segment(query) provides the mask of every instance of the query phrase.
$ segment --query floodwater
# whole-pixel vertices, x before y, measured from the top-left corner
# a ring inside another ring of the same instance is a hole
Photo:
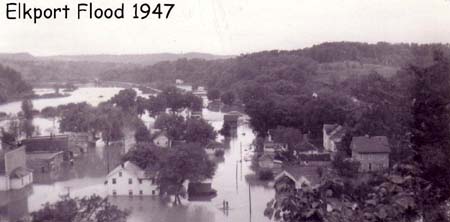
[[[243,124],[238,127],[236,137],[225,142],[230,146],[225,152],[224,158],[217,160],[218,166],[215,174],[211,181],[213,188],[217,190],[217,196],[209,200],[197,201],[189,201],[183,198],[181,206],[172,206],[171,201],[164,201],[157,197],[111,197],[110,200],[121,208],[131,210],[131,214],[127,220],[131,222],[183,222],[188,221],[199,222],[252,221],[259,222],[270,221],[263,214],[266,204],[274,195],[273,189],[266,184],[259,182],[250,167],[250,161],[246,161],[252,153],[250,145],[255,136],[247,125]],[[125,140],[125,144],[118,144],[112,145],[106,149],[103,143],[99,140],[95,148],[91,148],[89,152],[76,159],[74,166],[66,166],[58,175],[35,174],[35,183],[24,191],[14,192],[0,192],[0,220],[13,221],[29,212],[37,210],[46,202],[53,202],[59,199],[61,195],[69,194],[73,197],[80,197],[93,194],[104,196],[105,191],[103,182],[108,171],[118,164],[121,157],[133,142],[131,136]],[[94,105],[107,100],[120,91],[121,88],[98,88],[93,87],[76,89],[69,97],[50,99],[43,99],[33,100],[35,109],[41,109],[47,106],[55,106],[72,102],[87,102]],[[58,125],[56,120],[39,118],[35,118],[34,124],[38,126],[42,134],[49,134],[56,131]],[[221,128],[223,121],[223,113],[210,111],[204,108],[203,113],[204,117],[217,130]],[[17,113],[20,109],[20,102],[14,102],[0,106],[0,112]],[[224,212],[222,205],[224,200],[229,202],[229,210]],[[144,122],[152,122],[151,118],[145,117]]]

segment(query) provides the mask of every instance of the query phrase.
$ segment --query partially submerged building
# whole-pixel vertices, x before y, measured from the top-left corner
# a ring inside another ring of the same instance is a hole
[[[0,191],[16,190],[21,189],[33,183],[33,175],[32,171],[27,168],[26,163],[26,155],[24,146],[18,146],[20,147],[12,146],[4,146],[2,150],[0,150]]]
[[[142,169],[138,166],[129,161],[128,161],[118,166],[113,170],[106,176],[105,184],[107,195],[112,196],[141,196],[158,195],[159,193],[158,187],[156,181],[157,172],[153,170],[145,169],[147,170]]]

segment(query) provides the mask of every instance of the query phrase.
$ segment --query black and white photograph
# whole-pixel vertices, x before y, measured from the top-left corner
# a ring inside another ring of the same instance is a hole
[[[450,0],[102,0],[0,0],[0,222],[450,222]]]

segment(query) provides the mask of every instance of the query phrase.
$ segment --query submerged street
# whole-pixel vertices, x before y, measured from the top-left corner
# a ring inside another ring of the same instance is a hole
[[[266,204],[275,195],[272,187],[259,181],[251,168],[250,156],[253,154],[251,144],[255,136],[247,124],[241,123],[237,130],[237,136],[226,142],[230,145],[225,151],[224,157],[217,160],[217,169],[211,181],[213,188],[217,190],[217,196],[209,200],[189,201],[183,198],[181,206],[172,206],[172,201],[162,200],[158,197],[110,197],[111,202],[122,208],[131,210],[131,214],[127,220],[131,222],[158,221],[178,222],[185,221],[213,222],[230,221],[270,221],[263,214]],[[115,144],[105,149],[103,141],[98,141],[95,148],[91,148],[88,152],[76,158],[73,166],[65,166],[59,175],[35,174],[35,183],[24,192],[0,192],[0,218],[5,218],[13,220],[30,212],[40,209],[43,203],[56,201],[63,195],[68,194],[72,197],[82,197],[97,194],[105,197],[104,181],[108,171],[118,165],[121,157],[134,143],[132,136],[128,136],[124,144]],[[89,87],[76,89],[69,97],[49,99],[39,99],[33,101],[34,107],[39,110],[48,106],[56,106],[73,102],[85,102],[94,105],[109,99],[121,90],[121,88],[102,88]],[[51,119],[35,118],[33,124],[39,127],[42,136],[57,132],[57,121]],[[203,109],[203,117],[217,130],[221,129],[223,122],[223,113]],[[20,111],[20,102],[14,102],[0,106],[0,112],[13,113]],[[229,210],[223,210],[223,201],[229,201]],[[152,123],[152,119],[147,116],[143,118],[147,125]],[[224,139],[219,137],[220,141]]]

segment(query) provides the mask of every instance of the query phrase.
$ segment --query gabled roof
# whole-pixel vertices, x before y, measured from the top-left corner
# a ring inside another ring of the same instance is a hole
[[[136,176],[138,178],[145,178],[146,176],[145,171],[138,166],[133,163],[129,161],[126,161],[126,162],[118,166],[107,175],[107,177],[109,177],[115,174],[120,171],[125,171],[131,174]]]
[[[352,139],[351,146],[350,146],[353,152],[354,151],[360,153],[390,153],[391,151],[388,140],[386,136],[375,136],[371,137],[367,136],[360,136],[358,137],[353,137]]]
[[[310,186],[314,186],[319,184],[320,183],[320,179],[316,172],[316,168],[310,167],[288,166],[290,167],[285,167],[283,171],[275,177],[275,181],[279,180],[280,179],[285,176],[286,176],[295,181],[296,185],[300,185],[300,186],[304,184]]]
[[[326,134],[329,136],[331,140],[342,139],[342,137],[344,137],[346,133],[346,129],[342,126],[338,124],[324,124],[323,128]]]

